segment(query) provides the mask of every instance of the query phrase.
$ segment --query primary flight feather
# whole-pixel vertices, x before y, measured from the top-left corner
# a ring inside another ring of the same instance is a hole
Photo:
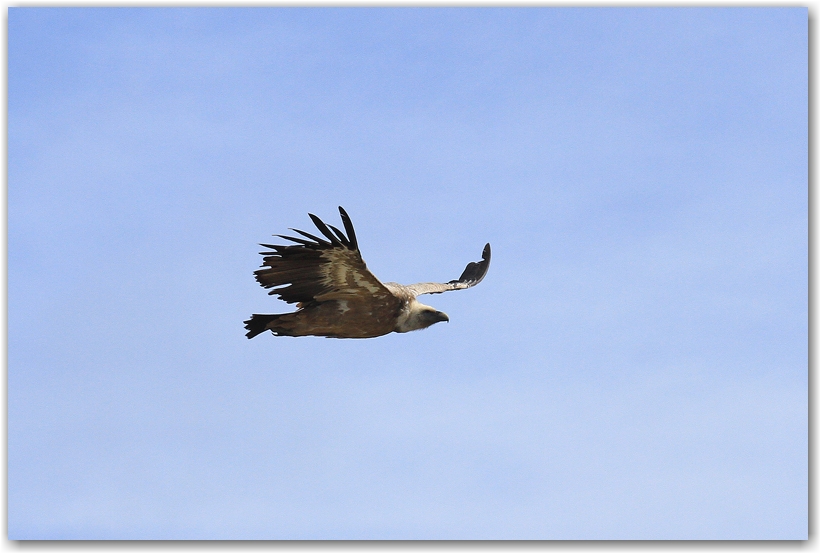
[[[338,207],[345,232],[324,222],[313,214],[308,214],[324,238],[295,229],[290,229],[302,237],[274,235],[295,243],[290,245],[260,244],[271,251],[262,252],[264,265],[254,273],[257,281],[285,302],[297,304],[298,311],[284,314],[254,314],[245,323],[248,339],[269,330],[276,336],[321,336],[337,338],[367,338],[380,336],[393,332],[401,333],[426,328],[438,322],[449,321],[448,315],[417,301],[416,296],[469,288],[479,283],[489,270],[491,252],[489,243],[485,245],[481,261],[469,263],[459,279],[443,283],[420,283],[406,286],[391,282],[381,283],[367,268],[360,253],[351,219],[343,208]]]

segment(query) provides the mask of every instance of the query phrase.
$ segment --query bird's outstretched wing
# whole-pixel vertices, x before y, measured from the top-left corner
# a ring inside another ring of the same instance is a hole
[[[404,287],[415,296],[425,294],[434,294],[448,291],[465,289],[476,285],[483,279],[487,272],[490,264],[491,254],[490,244],[486,243],[482,253],[482,260],[477,262],[469,262],[459,279],[450,281],[446,283],[418,283]]]
[[[272,251],[259,252],[263,255],[263,267],[254,273],[257,281],[264,287],[271,289],[269,293],[289,303],[306,303],[338,300],[370,302],[387,306],[399,301],[366,267],[359,250],[352,222],[343,208],[338,207],[346,233],[331,225],[327,225],[313,214],[308,214],[325,239],[296,229],[290,229],[304,238],[276,235],[298,245],[281,245],[259,244]]]

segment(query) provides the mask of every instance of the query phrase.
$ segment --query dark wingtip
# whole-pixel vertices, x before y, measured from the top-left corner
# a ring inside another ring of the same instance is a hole
[[[327,226],[332,230],[342,243],[345,247],[350,248],[350,243],[348,239],[342,231],[336,227],[332,225],[328,224]]]
[[[359,250],[358,245],[355,233],[352,222],[349,216],[342,206],[339,206],[339,210],[345,230],[347,233],[350,244],[350,249],[355,250]]]
[[[490,244],[487,243],[482,252],[482,261],[478,262],[469,262],[460,278],[456,281],[450,281],[453,282],[464,283],[473,286],[481,282],[487,273],[490,264],[491,256],[491,251]]]
[[[333,234],[327,226],[320,218],[313,214],[308,214],[318,229],[325,237],[329,239],[331,243],[335,246],[343,246],[339,239]]]

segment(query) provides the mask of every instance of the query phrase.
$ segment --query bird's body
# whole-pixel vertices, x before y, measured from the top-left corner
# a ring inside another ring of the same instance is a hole
[[[395,283],[381,283],[367,268],[360,254],[353,226],[347,213],[340,207],[340,212],[347,235],[332,225],[327,225],[314,215],[309,215],[326,240],[292,228],[305,239],[278,235],[297,244],[284,246],[261,244],[272,251],[263,252],[263,267],[255,272],[256,281],[286,302],[297,304],[298,310],[291,313],[272,315],[254,314],[246,323],[247,337],[251,338],[267,330],[278,336],[321,336],[339,338],[371,338],[394,332],[405,332],[421,329],[449,319],[445,314],[417,301],[416,295],[468,288],[480,282],[486,273],[490,262],[490,245],[485,246],[481,262],[469,264],[460,278],[446,283],[423,283],[406,286]]]

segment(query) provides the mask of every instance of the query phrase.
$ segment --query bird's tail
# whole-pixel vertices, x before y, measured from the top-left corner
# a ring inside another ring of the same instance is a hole
[[[250,339],[266,331],[268,324],[280,317],[282,315],[260,314],[253,314],[249,320],[244,321],[246,330],[248,330],[246,335],[248,339]]]

